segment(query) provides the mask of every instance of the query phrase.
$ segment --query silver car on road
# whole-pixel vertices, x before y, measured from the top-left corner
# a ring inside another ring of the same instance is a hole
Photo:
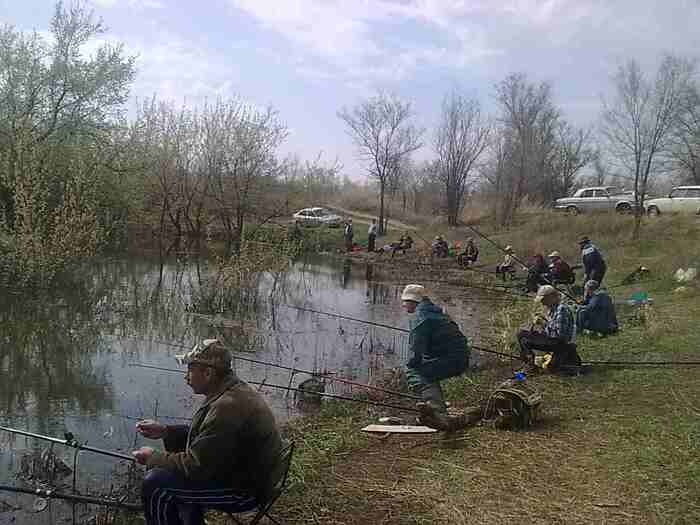
[[[556,199],[554,206],[554,210],[563,211],[576,216],[580,213],[604,211],[615,211],[619,213],[630,213],[637,207],[635,200],[634,193],[629,191],[625,191],[617,187],[611,186],[600,186],[583,188],[576,191],[573,196],[564,198]]]

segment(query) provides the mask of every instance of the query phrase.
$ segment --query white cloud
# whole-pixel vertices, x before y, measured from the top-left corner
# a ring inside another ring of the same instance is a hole
[[[165,7],[164,3],[159,0],[92,0],[92,3],[97,7],[105,8],[126,7],[139,10],[148,9],[162,9]]]
[[[455,14],[473,10],[463,2],[450,3],[432,0],[290,0],[283,2],[272,0],[229,0],[233,6],[254,18],[265,28],[283,36],[302,52],[310,53],[316,60],[316,64],[305,63],[297,68],[300,73],[308,74],[317,79],[333,74],[353,84],[361,85],[400,80],[423,64],[462,65],[495,53],[476,29],[465,32],[465,26],[453,26],[451,19]],[[433,26],[438,29],[448,27],[452,30],[438,39],[452,40],[447,45],[442,42],[411,41],[410,31],[395,29],[397,24],[410,22]],[[466,32],[472,38],[464,39]]]

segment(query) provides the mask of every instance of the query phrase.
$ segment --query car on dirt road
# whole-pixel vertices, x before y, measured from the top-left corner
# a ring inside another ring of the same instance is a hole
[[[599,186],[582,188],[576,191],[573,196],[564,198],[557,199],[554,204],[554,209],[558,211],[564,211],[572,215],[577,215],[581,213],[585,213],[605,211],[615,211],[619,213],[632,213],[637,207],[635,201],[634,192],[626,191],[614,186]]]
[[[652,216],[675,213],[696,214],[700,215],[700,186],[679,186],[672,189],[667,197],[652,199],[646,202],[646,208],[648,215]]]
[[[317,226],[324,225],[330,227],[339,227],[343,220],[343,218],[327,209],[322,207],[312,207],[300,210],[293,215],[293,220],[298,224],[305,226]]]

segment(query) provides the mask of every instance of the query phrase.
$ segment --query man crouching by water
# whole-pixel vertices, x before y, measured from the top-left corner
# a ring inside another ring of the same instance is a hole
[[[409,386],[423,401],[418,403],[422,422],[428,426],[442,430],[455,430],[467,424],[464,418],[448,417],[440,381],[460,375],[468,368],[470,344],[455,322],[438,306],[432,303],[424,287],[420,285],[412,284],[406,286],[401,296],[403,308],[409,313],[417,315],[410,323],[410,348],[412,356],[407,365],[407,378]]]
[[[203,507],[237,513],[255,509],[269,492],[269,474],[282,448],[282,444],[272,412],[260,395],[246,383],[236,376],[231,367],[232,358],[230,353],[217,339],[207,339],[196,345],[192,351],[175,357],[182,364],[187,365],[186,381],[195,393],[205,395],[204,403],[194,412],[191,426],[166,425],[150,420],[138,421],[136,428],[145,438],[164,440],[165,452],[143,447],[131,452],[138,462],[149,467],[141,487],[146,525],[203,525]]]

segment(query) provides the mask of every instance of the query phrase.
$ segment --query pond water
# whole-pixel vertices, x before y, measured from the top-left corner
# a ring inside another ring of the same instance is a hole
[[[243,322],[227,319],[226,314],[202,315],[190,311],[199,268],[173,260],[162,266],[153,257],[131,257],[106,261],[94,267],[79,286],[36,299],[4,291],[0,312],[0,425],[62,438],[67,431],[90,446],[127,452],[150,442],[134,434],[134,424],[139,418],[154,417],[164,422],[183,422],[201,399],[192,395],[181,374],[132,366],[139,363],[178,369],[173,356],[204,338],[219,337],[232,344],[244,343],[255,351],[242,356],[305,370],[333,370],[364,383],[372,370],[400,364],[407,359],[407,333],[300,310],[294,306],[332,313],[406,329],[409,317],[400,308],[401,283],[368,281],[367,266],[349,260],[321,258],[300,262],[283,274],[267,275],[261,280],[259,314]],[[49,443],[0,431],[0,483],[15,484],[20,473],[25,478],[33,474],[27,453],[47,450]],[[32,497],[0,492],[0,523],[49,523],[70,522],[70,505],[58,501],[50,503],[48,512],[31,513]],[[76,487],[84,493],[109,490],[114,482],[115,460],[87,452],[79,454]],[[237,359],[236,371],[244,380],[294,387],[309,376]],[[466,299],[452,299],[449,310],[467,335],[478,340],[479,326],[491,313],[487,303]],[[265,385],[261,389],[281,423],[296,413],[292,393]],[[73,450],[56,444],[52,451],[72,469]],[[61,485],[70,493],[72,478],[68,475]]]

